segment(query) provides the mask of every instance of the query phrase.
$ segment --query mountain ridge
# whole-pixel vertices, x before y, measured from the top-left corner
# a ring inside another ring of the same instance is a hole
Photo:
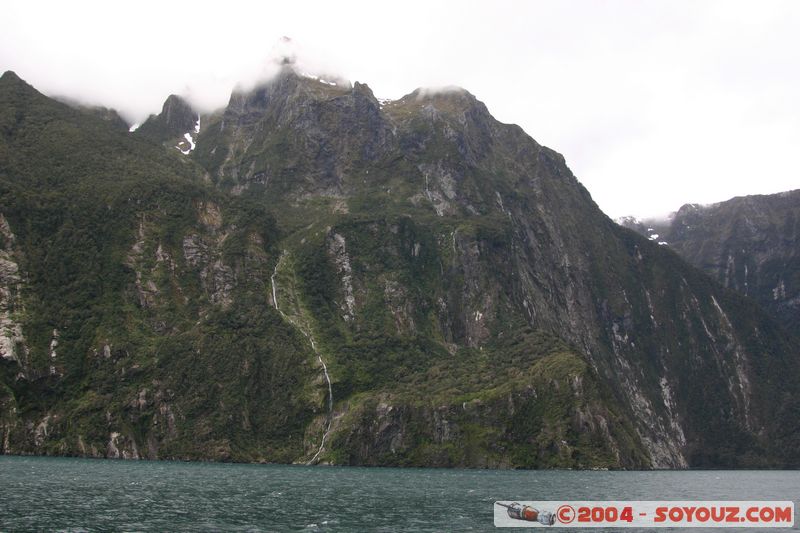
[[[21,292],[25,313],[11,310],[7,318],[22,330],[29,363],[3,358],[1,428],[4,452],[260,461],[436,466],[669,468],[693,466],[796,466],[796,409],[797,342],[748,300],[715,284],[671,251],[616,225],[603,214],[557,153],[538,144],[517,126],[500,123],[469,93],[413,94],[382,105],[363,83],[347,88],[288,74],[233,98],[225,111],[202,117],[195,149],[186,153],[141,133],[119,133],[89,114],[61,108],[41,95],[21,98],[1,89],[6,113],[0,117],[0,153],[3,214],[16,238],[4,251],[28,281],[3,278],[9,294]],[[22,158],[51,127],[64,131],[52,157]],[[89,243],[102,264],[87,271],[88,259],[75,257],[75,243]],[[44,210],[42,193],[26,187],[36,181],[50,183],[58,203]],[[59,301],[58,282],[83,289],[53,309],[35,303]],[[330,396],[316,352],[324,356],[331,382],[333,413],[326,408]],[[47,284],[43,274],[52,270],[63,274]],[[53,251],[49,260],[40,253],[43,244]]]
[[[685,204],[667,221],[646,221],[620,220],[621,224],[645,235],[659,234],[658,240],[666,240],[680,255],[723,285],[751,297],[775,317],[790,331],[800,328],[800,280],[798,274],[800,251],[797,222],[800,212],[800,189],[773,194],[743,196],[707,205]]]

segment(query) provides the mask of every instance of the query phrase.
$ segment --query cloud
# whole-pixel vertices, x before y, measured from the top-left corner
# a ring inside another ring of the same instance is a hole
[[[334,75],[369,83],[377,97],[398,98],[418,87],[462,86],[481,100],[500,121],[519,124],[538,141],[564,154],[573,171],[609,215],[667,213],[687,202],[713,202],[741,194],[774,192],[797,187],[800,165],[794,154],[800,138],[800,43],[800,3],[779,1],[758,4],[734,1],[687,3],[614,0],[600,3],[588,0],[467,2],[457,4],[409,0],[401,4],[296,2],[273,4],[239,1],[180,4],[146,0],[128,5],[104,2],[52,3],[12,0],[4,3],[3,30],[0,34],[0,69],[12,69],[43,92],[116,108],[132,123],[158,111],[169,93],[183,94],[205,110],[224,106],[237,83],[246,88],[269,76],[275,43],[284,35],[291,36],[302,68],[322,77]]]

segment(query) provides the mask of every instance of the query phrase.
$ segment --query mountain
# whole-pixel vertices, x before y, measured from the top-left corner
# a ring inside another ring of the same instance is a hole
[[[127,131],[129,127],[126,121],[120,116],[116,110],[100,106],[81,106],[82,110],[91,114],[95,114],[98,117],[110,123],[115,128],[121,131]]]
[[[637,221],[629,217],[618,222],[647,236],[658,234],[657,241],[668,241],[670,247],[693,265],[703,270],[720,283],[754,299],[777,319],[790,331],[800,331],[800,189],[779,194],[738,197],[727,201],[706,206],[686,203],[667,221]]]
[[[115,109],[109,108],[103,106],[87,105],[77,100],[62,96],[55,99],[70,106],[86,113],[91,114],[108,122],[116,129],[127,131],[130,127],[127,123],[119,114]]]
[[[234,92],[226,109],[200,117],[200,131],[190,131],[196,149],[176,150],[171,137],[191,125],[184,119],[165,135],[120,132],[95,116],[49,100],[9,72],[0,80],[0,197],[3,236],[0,425],[4,453],[386,465],[585,468],[754,467],[796,466],[800,461],[798,425],[798,341],[748,299],[717,284],[670,250],[615,224],[602,213],[557,153],[537,143],[518,127],[497,122],[482,103],[465,90],[416,91],[396,101],[378,102],[367,85],[300,75],[288,64],[277,77],[247,92]],[[167,105],[150,123],[167,124]]]
[[[161,113],[157,115],[151,115],[136,131],[137,135],[147,138],[156,142],[169,144],[186,154],[195,148],[193,135],[199,133],[200,123],[200,116],[185,99],[176,95],[170,95],[163,105]]]

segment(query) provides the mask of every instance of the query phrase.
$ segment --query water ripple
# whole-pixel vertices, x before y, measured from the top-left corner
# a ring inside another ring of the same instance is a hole
[[[37,530],[76,533],[102,531],[223,531],[242,532],[303,531],[493,531],[493,502],[497,500],[616,499],[652,500],[665,499],[716,499],[729,500],[794,499],[800,509],[800,472],[605,472],[465,470],[323,467],[100,460],[0,456],[0,531]]]

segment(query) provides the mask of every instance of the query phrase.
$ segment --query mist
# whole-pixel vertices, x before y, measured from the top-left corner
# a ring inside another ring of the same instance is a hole
[[[298,68],[315,75],[368,83],[377,97],[397,99],[419,87],[463,87],[484,102],[498,120],[521,125],[535,140],[562,153],[573,171],[608,215],[664,216],[686,203],[711,203],[742,194],[770,193],[799,187],[800,164],[794,154],[800,140],[800,39],[800,4],[789,2],[667,2],[655,1],[463,2],[458,4],[410,1],[400,4],[295,2],[272,5],[243,2],[176,4],[147,1],[120,5],[97,2],[50,3],[12,0],[4,3],[0,41],[0,70],[12,70],[45,94],[115,108],[132,125],[159,111],[168,94],[182,94],[204,113],[225,106],[234,88],[247,89],[275,74],[275,57],[287,53],[284,35],[292,38],[290,53],[297,56]]]

